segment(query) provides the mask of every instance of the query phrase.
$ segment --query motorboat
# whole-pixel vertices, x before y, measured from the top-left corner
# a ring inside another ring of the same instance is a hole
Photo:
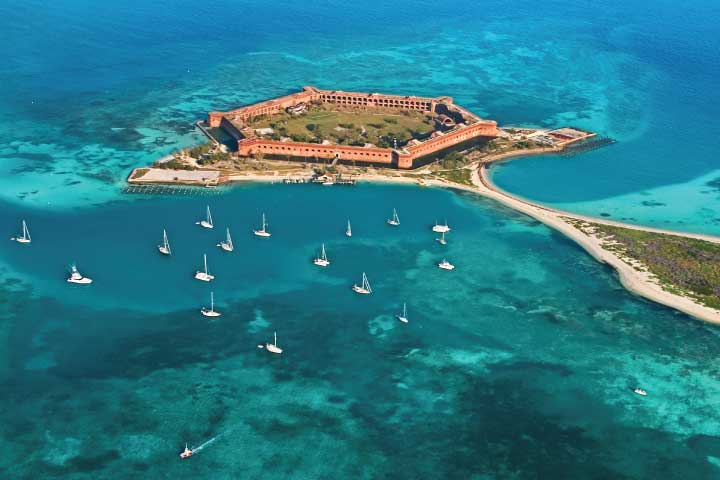
[[[66,280],[70,283],[81,284],[89,284],[93,282],[93,280],[87,277],[82,276],[75,265],[72,265],[71,270],[71,276]]]

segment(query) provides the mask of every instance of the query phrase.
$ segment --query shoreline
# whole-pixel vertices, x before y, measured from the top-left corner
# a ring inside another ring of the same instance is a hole
[[[681,232],[641,226],[576,214],[533,203],[503,190],[493,183],[488,174],[488,167],[493,163],[527,156],[558,153],[563,148],[537,148],[525,150],[506,152],[474,161],[462,168],[471,170],[472,186],[436,178],[423,178],[425,185],[457,189],[478,194],[496,201],[516,211],[527,215],[569,238],[579,245],[597,261],[611,266],[617,273],[623,287],[632,293],[706,322],[720,325],[720,311],[703,305],[688,297],[675,294],[667,291],[647,271],[638,271],[619,256],[603,248],[601,240],[594,236],[584,233],[571,224],[567,220],[587,222],[643,231],[720,243],[720,238],[710,235]],[[249,182],[270,183],[283,181],[287,176],[278,171],[272,173],[224,174],[218,170],[202,170],[208,173],[217,173],[220,184]],[[418,184],[418,179],[402,175],[392,175],[377,173],[355,175],[358,180],[375,183]],[[131,181],[136,170],[132,171],[128,183],[148,183],[140,181]],[[157,182],[159,183],[185,183],[177,180],[173,182]]]

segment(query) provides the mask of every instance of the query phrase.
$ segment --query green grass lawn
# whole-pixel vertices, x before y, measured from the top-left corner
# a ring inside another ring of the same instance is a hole
[[[432,117],[421,112],[413,111],[394,113],[375,111],[360,111],[356,112],[331,110],[335,106],[329,105],[313,106],[310,111],[303,115],[293,116],[284,113],[252,119],[248,124],[253,128],[273,128],[276,140],[283,136],[291,138],[296,141],[320,142],[326,140],[339,144],[361,146],[368,142],[381,147],[393,147],[393,138],[397,138],[398,146],[402,146],[413,138],[423,139],[434,130],[434,122]]]

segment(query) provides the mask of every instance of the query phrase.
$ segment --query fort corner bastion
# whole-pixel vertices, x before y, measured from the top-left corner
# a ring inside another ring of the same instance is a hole
[[[496,121],[483,119],[454,103],[451,97],[443,96],[434,98],[368,93],[323,90],[307,85],[301,91],[285,96],[224,112],[217,111],[209,112],[207,122],[210,127],[220,128],[237,141],[238,156],[250,156],[261,154],[267,158],[326,159],[389,166],[405,169],[409,169],[422,163],[422,159],[450,148],[456,149],[497,136],[498,130]],[[310,141],[295,141],[289,138],[269,138],[262,130],[251,127],[252,121],[258,117],[286,114],[291,116],[303,114],[315,105],[323,105],[336,111],[355,113],[366,112],[392,113],[413,112],[422,112],[432,117],[435,127],[424,135],[412,138],[403,145],[394,144],[390,147],[383,147],[368,143],[361,145],[343,145],[325,141],[314,143]]]

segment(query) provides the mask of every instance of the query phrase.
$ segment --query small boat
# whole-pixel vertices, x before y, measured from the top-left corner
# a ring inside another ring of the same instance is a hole
[[[253,230],[253,231],[256,236],[265,237],[270,237],[271,235],[266,229],[267,226],[265,214],[263,212],[262,217],[262,228],[258,230]]]
[[[66,281],[70,283],[81,284],[90,284],[93,280],[87,277],[82,276],[77,269],[75,265],[71,265],[71,275]]]
[[[206,219],[196,222],[196,224],[201,226],[205,228],[212,229],[214,228],[213,220],[211,214],[211,212],[209,206],[207,206],[206,215]]]
[[[443,259],[438,265],[439,268],[447,270],[452,270],[456,267],[454,265],[449,262],[445,259]]]
[[[224,242],[220,242],[217,246],[228,252],[233,252],[234,248],[229,230],[229,228],[226,228],[226,239]]]
[[[323,182],[322,183],[323,186],[331,186],[335,184],[335,182],[331,179],[329,179]]]
[[[422,187],[427,187],[429,185],[428,182],[421,178],[417,182],[418,185]]]
[[[206,254],[203,255],[204,259],[204,271],[196,271],[194,278],[203,281],[208,282],[212,281],[215,277],[212,275],[208,273]]]
[[[211,301],[211,305],[209,309],[207,307],[203,307],[201,310],[202,315],[208,317],[217,317],[221,316],[221,313],[215,311],[214,308],[214,294],[212,291],[210,294]]]
[[[23,231],[22,236],[16,237],[11,237],[11,240],[15,241],[19,243],[27,244],[31,243],[31,237],[25,220],[23,220],[22,223],[22,227]]]
[[[647,392],[644,390],[638,387],[633,389],[633,392],[641,396],[647,396]]]
[[[448,225],[446,220],[444,225],[436,223],[435,224],[432,228],[432,231],[438,233],[446,233],[451,231],[451,229]]]
[[[406,308],[406,303],[404,303],[403,306],[403,310],[402,314],[397,314],[395,317],[400,321],[404,323],[408,323],[407,313]]]
[[[362,283],[360,287],[356,284],[352,287],[353,291],[354,291],[359,294],[371,294],[372,292],[370,285],[365,273],[363,271],[362,278]]]
[[[163,229],[163,244],[158,246],[158,248],[159,252],[165,255],[171,255],[171,251],[167,235],[165,229]]]
[[[277,335],[275,331],[274,334],[274,343],[266,343],[266,349],[270,352],[276,354],[280,354],[284,351],[283,350],[277,346]]]
[[[346,232],[345,233],[347,237],[352,237],[352,231],[351,227],[350,220],[348,219]]]
[[[188,448],[187,443],[186,443],[184,451],[179,454],[180,458],[183,459],[188,458],[194,454],[194,451]]]
[[[442,233],[441,237],[436,239],[441,245],[446,245],[447,243],[446,239],[445,238],[445,232],[442,232]]]
[[[313,263],[318,266],[325,267],[329,265],[330,263],[327,257],[324,244],[323,242],[321,249],[321,253],[320,256],[314,259]]]
[[[387,219],[387,224],[391,225],[392,226],[399,226],[400,224],[399,217],[398,217],[396,209],[393,209],[393,214],[391,219]]]

